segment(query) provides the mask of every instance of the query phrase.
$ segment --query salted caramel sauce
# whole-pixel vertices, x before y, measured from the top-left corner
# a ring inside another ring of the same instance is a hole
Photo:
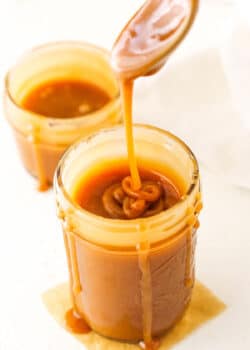
[[[69,261],[71,261],[72,262],[70,267],[69,268],[70,271],[72,275],[71,281],[72,279],[72,290],[75,296],[76,296],[81,293],[82,289],[81,285],[80,280],[76,255],[75,238],[69,230],[65,229],[65,233],[67,232],[67,236],[64,234],[65,245],[67,253],[69,257]]]
[[[47,191],[50,186],[48,182],[45,169],[42,158],[40,153],[39,144],[39,131],[37,127],[31,126],[30,131],[29,141],[32,145],[34,155],[36,171],[37,173],[38,185],[37,187],[38,191],[42,192]]]
[[[91,330],[91,329],[83,318],[78,315],[76,311],[75,311],[74,308],[70,309],[69,309],[65,315],[65,320],[66,326],[69,330],[70,331],[76,334],[86,334],[92,331]]]
[[[53,118],[72,118],[82,116],[95,111],[102,107],[111,100],[106,92],[99,87],[88,82],[72,80],[54,80],[52,81],[46,82],[36,87],[22,100],[21,104],[23,108],[43,116]]]
[[[72,199],[83,209],[96,215],[111,219],[115,219],[130,220],[133,215],[138,214],[138,210],[141,211],[141,218],[150,217],[164,210],[170,208],[180,200],[182,191],[177,184],[172,183],[168,176],[150,169],[150,165],[144,166],[140,165],[139,173],[142,183],[142,187],[140,192],[134,191],[131,186],[130,170],[127,161],[118,158],[111,164],[100,163],[98,169],[90,171],[88,174],[83,174],[75,184],[72,193]],[[139,208],[137,207],[125,208],[127,200],[132,199],[136,200],[140,194],[143,199],[144,205]]]
[[[117,160],[111,164],[98,167],[99,171],[90,171],[88,175],[83,174],[83,178],[78,180],[75,184],[72,193],[72,199],[82,208],[96,215],[112,219],[112,215],[106,210],[104,203],[100,200],[106,189],[118,184],[129,175],[129,167],[127,161],[123,159]],[[140,223],[140,243],[136,248],[140,253],[138,266],[141,272],[140,287],[142,309],[143,341],[140,346],[149,349],[156,349],[156,345],[158,341],[153,340],[151,336],[152,320],[152,303],[151,274],[147,272],[150,268],[149,255],[150,247],[149,240],[145,239],[146,235],[143,227],[143,223]],[[69,268],[73,295],[75,299],[81,292],[79,273],[77,266],[79,262],[75,253],[74,236],[74,228],[71,224],[71,212],[63,212],[58,203],[58,216],[63,222],[65,244],[69,263]],[[165,195],[164,199],[166,207],[170,207],[177,203],[180,199],[181,193],[177,187],[164,175],[155,171],[140,167],[139,172],[142,183],[153,183],[161,186]],[[144,293],[146,289],[149,293]],[[146,191],[145,196],[149,195]]]
[[[168,56],[183,38],[191,26],[198,8],[198,1],[194,0],[148,0],[129,22],[122,31],[115,44],[112,51],[112,63],[120,81],[121,95],[123,107],[129,165],[134,190],[140,190],[142,184],[141,183],[137,165],[134,147],[132,120],[132,96],[134,79],[141,76],[156,73],[164,64]],[[151,273],[148,260],[149,260],[150,243],[146,234],[142,230],[139,247],[137,247],[138,253],[138,263],[142,274],[141,281],[141,290],[143,321],[143,342],[146,350],[151,350],[153,342],[152,335],[152,294]],[[190,275],[191,271],[192,231],[188,229],[187,241],[186,282],[187,286],[192,285],[194,278]]]
[[[187,231],[186,237],[187,243],[186,265],[186,269],[185,276],[186,274],[185,283],[186,287],[192,287],[194,282],[193,270],[192,258],[192,244],[193,228],[189,228]]]
[[[21,102],[21,107],[44,117],[57,118],[75,118],[86,115],[95,111],[102,107],[110,101],[110,96],[103,90],[97,86],[83,81],[67,80],[57,80],[46,82],[36,87],[25,96]],[[46,154],[47,162],[44,162],[43,150],[41,148],[41,141],[39,135],[39,130],[35,125],[31,125],[28,140],[32,145],[36,174],[38,181],[38,191],[45,191],[49,188],[51,184],[47,174],[51,172],[49,168],[51,163],[53,163],[58,159],[59,155],[54,154],[52,150]]]
[[[159,349],[160,345],[161,345],[161,341],[159,339],[155,339],[149,343],[147,343],[146,345],[144,341],[140,342],[139,343],[139,347],[143,350],[155,350]]]

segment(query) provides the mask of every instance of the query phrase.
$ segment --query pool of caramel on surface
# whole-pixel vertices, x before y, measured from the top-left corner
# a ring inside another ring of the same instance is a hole
[[[88,82],[72,80],[55,80],[53,81],[45,82],[32,90],[25,97],[21,103],[22,107],[28,110],[46,117],[57,118],[72,118],[82,116],[95,111],[99,109],[110,101],[110,96],[103,90],[99,87]]]
[[[114,185],[121,183],[123,179],[130,175],[129,166],[122,163],[119,166],[119,161],[113,166],[108,168],[104,168],[98,173],[91,173],[91,175],[84,177],[76,184],[72,198],[84,209],[94,214],[107,218],[115,218],[122,219],[119,217],[113,217],[105,208],[103,201],[103,196],[106,190]],[[166,176],[151,170],[143,168],[139,168],[139,172],[142,183],[146,182],[159,184],[162,188],[162,196],[164,199],[164,205],[163,210],[166,210],[178,202],[180,198],[180,193],[178,189]]]

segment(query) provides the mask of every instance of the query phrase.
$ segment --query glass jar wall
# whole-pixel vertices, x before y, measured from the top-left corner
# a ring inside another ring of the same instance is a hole
[[[144,339],[148,331],[154,337],[160,335],[172,326],[182,315],[189,303],[195,278],[194,260],[196,240],[196,232],[199,225],[198,216],[202,206],[201,202],[199,172],[196,159],[188,147],[179,139],[167,132],[150,126],[136,125],[134,131],[136,153],[139,165],[167,176],[180,190],[181,200],[171,208],[151,217],[132,220],[120,220],[103,218],[82,209],[72,200],[74,185],[79,178],[99,169],[115,162],[127,159],[126,143],[124,137],[124,129],[120,127],[103,131],[79,142],[68,150],[61,161],[55,177],[55,186],[58,210],[58,215],[62,222],[63,231],[70,275],[70,281],[74,308],[80,316],[84,318],[93,330],[105,336],[119,340],[136,341]]]

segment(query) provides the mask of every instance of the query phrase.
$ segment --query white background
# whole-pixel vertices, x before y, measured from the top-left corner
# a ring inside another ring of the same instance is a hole
[[[71,336],[61,329],[48,314],[41,301],[41,293],[51,287],[67,279],[66,262],[60,228],[55,216],[55,205],[52,191],[42,195],[36,192],[34,180],[27,175],[20,163],[10,129],[2,117],[0,127],[0,187],[0,223],[0,350],[42,350],[49,349],[72,350],[83,349],[81,345]],[[228,306],[227,311],[219,317],[201,328],[179,345],[175,349],[210,350],[250,349],[250,275],[249,271],[250,233],[249,225],[250,215],[250,192],[242,188],[233,187],[215,174],[202,169],[204,203],[197,255],[197,274],[199,279],[216,293]],[[119,30],[136,8],[143,1],[131,0],[45,0],[41,1],[29,0],[0,0],[0,76],[3,77],[7,69],[24,50],[36,44],[52,40],[69,39],[87,40],[109,48]],[[233,1],[219,0],[203,0],[199,18],[193,32],[177,54],[183,58],[209,47],[217,47],[227,41],[235,22],[235,9]],[[147,81],[138,84],[138,90],[143,89],[143,85],[147,85]],[[205,140],[207,130],[203,130]],[[238,6],[242,0],[236,0]]]

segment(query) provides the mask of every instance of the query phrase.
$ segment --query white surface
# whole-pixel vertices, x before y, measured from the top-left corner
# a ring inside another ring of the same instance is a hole
[[[220,50],[210,48],[185,57],[180,57],[168,63],[164,71],[159,74],[147,89],[140,89],[136,95],[135,104],[135,110],[136,120],[142,120],[146,123],[156,123],[163,128],[167,128],[175,134],[180,136],[192,149],[198,158],[201,164],[218,175],[222,176],[224,181],[241,186],[245,186],[250,189],[250,162],[246,161],[250,158],[250,133],[237,110],[232,97],[230,85],[228,81],[220,54]],[[244,112],[249,117],[250,106]],[[250,75],[248,79],[250,85]]]
[[[0,209],[1,217],[0,272],[1,279],[0,296],[0,350],[55,350],[79,350],[84,348],[76,340],[59,327],[49,315],[42,304],[40,296],[43,291],[67,279],[66,261],[60,228],[56,219],[53,193],[40,194],[35,191],[34,180],[27,175],[21,166],[9,128],[3,119],[0,129],[0,158],[2,162],[0,174],[1,194]],[[202,216],[197,253],[197,277],[215,292],[228,306],[227,312],[204,326],[175,348],[177,349],[208,350],[241,350],[250,348],[250,335],[249,331],[250,317],[250,280],[249,267],[250,235],[249,222],[250,192],[229,185],[216,176],[203,171],[204,210]],[[1,77],[9,64],[23,48],[44,41],[58,39],[87,39],[109,47],[117,31],[129,15],[141,1],[130,0],[84,1],[42,1],[21,0],[8,2],[8,8],[4,9],[3,0],[0,5]],[[177,54],[181,60],[187,54],[212,46],[216,46],[227,38],[231,26],[231,1],[203,0],[203,6],[197,25],[185,44]],[[142,96],[151,85],[146,81],[139,86],[138,96]],[[156,121],[162,126],[168,127],[168,119]],[[200,130],[205,140],[211,130]],[[93,21],[93,12],[98,9],[97,20]],[[144,100],[145,106],[153,101]],[[155,76],[153,83],[158,82]],[[229,100],[228,108],[232,108]],[[104,12],[107,16],[102,18]]]

